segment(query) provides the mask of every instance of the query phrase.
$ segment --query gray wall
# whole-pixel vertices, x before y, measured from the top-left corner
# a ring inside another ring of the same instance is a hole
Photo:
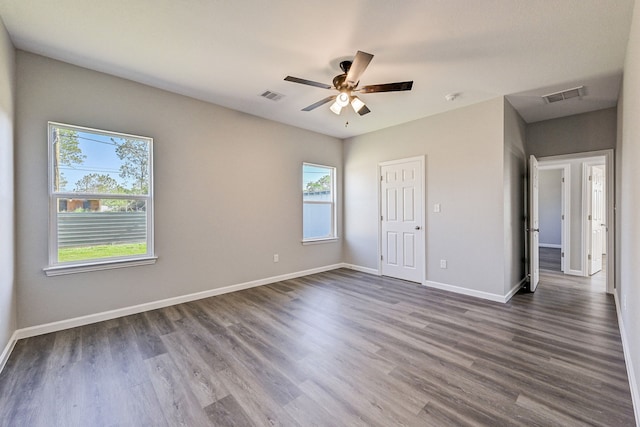
[[[602,110],[555,119],[529,124],[527,128],[527,153],[540,157],[610,149],[615,148],[617,131],[616,121],[617,114],[616,107]]]
[[[11,336],[17,327],[16,302],[16,288],[14,271],[15,259],[14,216],[14,134],[13,127],[14,123],[15,61],[15,52],[4,26],[0,19],[0,354],[3,352]]]
[[[338,139],[269,121],[118,78],[24,52],[17,52],[16,170],[18,326],[22,328],[255,280],[336,264],[342,261],[342,242],[302,246],[301,170],[303,161],[337,166],[337,188],[342,189],[342,142]],[[89,127],[154,137],[155,232],[157,264],[47,278],[41,269],[47,265],[47,124],[49,120]],[[338,231],[342,235],[342,216],[339,212]],[[280,263],[273,263],[273,253],[279,253]]]
[[[556,169],[550,170],[540,170],[539,175],[539,204],[540,246],[547,245],[560,246],[562,242],[562,226],[561,228],[562,203],[562,170]]]
[[[618,254],[619,264],[619,272],[616,276],[617,294],[619,298],[623,331],[626,339],[629,357],[627,362],[630,366],[629,373],[632,378],[636,408],[636,418],[640,419],[640,337],[639,329],[640,323],[640,261],[640,220],[638,214],[640,210],[640,141],[640,99],[638,95],[640,91],[640,2],[635,3],[624,71],[622,99],[619,104],[621,111],[621,136],[618,146],[619,173],[617,207],[617,215],[619,246]]]
[[[505,269],[504,294],[508,293],[515,284],[519,283],[526,275],[525,261],[525,208],[524,191],[526,171],[525,143],[526,133],[526,124],[517,112],[505,98],[504,103],[504,224]]]
[[[345,262],[377,270],[378,228],[378,166],[380,162],[426,154],[426,279],[430,281],[495,295],[505,295],[505,247],[504,234],[505,224],[504,199],[504,106],[503,97],[345,140],[344,144],[345,190]],[[441,269],[438,262],[442,259],[448,260],[448,269]],[[434,203],[441,203],[441,213],[433,213]]]

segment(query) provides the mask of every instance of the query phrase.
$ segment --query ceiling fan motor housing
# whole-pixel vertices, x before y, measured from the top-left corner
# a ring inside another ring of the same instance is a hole
[[[337,90],[341,91],[346,89],[350,89],[349,86],[346,81],[347,74],[345,73],[346,74],[341,74],[334,77],[333,81],[333,85]]]

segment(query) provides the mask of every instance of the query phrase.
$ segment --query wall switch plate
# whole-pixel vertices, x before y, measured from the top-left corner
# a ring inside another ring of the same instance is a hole
[[[445,269],[447,268],[447,261],[445,260],[440,260],[440,268]]]
[[[435,203],[437,204],[434,204],[434,209],[432,210],[436,213],[442,212],[441,211],[441,205],[439,203]]]
[[[273,262],[275,263],[279,262],[279,254],[274,254],[273,257]]]

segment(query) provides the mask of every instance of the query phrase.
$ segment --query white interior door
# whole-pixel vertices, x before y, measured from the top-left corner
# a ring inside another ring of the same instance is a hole
[[[539,282],[539,172],[537,159],[531,154],[529,162],[529,222],[528,226],[529,238],[529,263],[530,289],[531,293],[535,291]]]
[[[604,170],[598,167],[590,167],[590,180],[589,180],[591,200],[590,207],[590,212],[588,218],[589,226],[590,244],[588,260],[589,270],[589,275],[592,275],[602,270],[604,231],[604,212],[605,208],[604,197]]]
[[[423,228],[423,159],[407,159],[393,162],[386,162],[380,165],[381,179],[380,189],[381,199],[381,271],[383,275],[421,283],[424,278],[424,261],[425,234]]]

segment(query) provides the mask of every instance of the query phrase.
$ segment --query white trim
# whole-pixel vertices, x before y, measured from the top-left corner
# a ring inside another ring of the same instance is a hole
[[[509,301],[518,291],[524,287],[526,283],[528,278],[524,276],[519,282],[512,286],[512,287],[509,291],[504,297],[504,301],[505,303]]]
[[[78,273],[121,268],[155,264],[157,260],[157,257],[142,257],[144,258],[132,259],[122,259],[110,261],[102,261],[89,264],[61,265],[53,266],[44,268],[43,270],[48,277]]]
[[[304,240],[301,242],[303,246],[310,245],[329,243],[337,242],[339,239],[339,237],[330,237],[332,238],[328,238],[314,239]]]
[[[562,221],[562,242],[561,269],[563,273],[570,269],[571,246],[570,241],[571,231],[571,164],[564,164],[561,169],[563,182],[561,194],[562,202],[562,214],[564,219]]]
[[[514,286],[506,295],[502,295],[479,291],[461,287],[437,282],[427,280],[422,284],[425,286],[447,291],[483,299],[503,303],[508,302],[511,298],[522,286],[525,282],[527,278],[524,278]]]
[[[555,244],[539,243],[539,247],[550,248],[562,249],[562,245],[560,244]]]
[[[11,353],[13,350],[18,339],[17,336],[17,331],[14,331],[7,344],[4,349],[0,355],[0,372],[1,374],[9,358]]]
[[[344,264],[340,263],[282,275],[252,281],[170,298],[107,311],[49,323],[25,328],[17,330],[14,334],[16,339],[20,339],[67,329],[138,313],[219,295],[251,288],[318,273],[345,267]]]
[[[614,297],[617,315],[618,324],[620,333],[626,367],[635,415],[636,422],[636,426],[640,426],[640,391],[639,384],[637,383],[633,364],[633,360],[630,352],[629,343],[627,337],[625,325],[624,325],[617,292],[614,292]]]
[[[358,271],[377,276],[381,276],[381,272],[373,268],[366,267],[350,264],[343,264],[343,267],[346,268],[356,271]]]
[[[581,246],[582,250],[581,257],[582,269],[584,277],[589,277],[590,265],[588,257],[590,253],[591,239],[589,232],[590,225],[588,218],[591,202],[591,195],[589,179],[591,163],[586,161],[582,163],[581,178],[582,182],[581,207]]]

